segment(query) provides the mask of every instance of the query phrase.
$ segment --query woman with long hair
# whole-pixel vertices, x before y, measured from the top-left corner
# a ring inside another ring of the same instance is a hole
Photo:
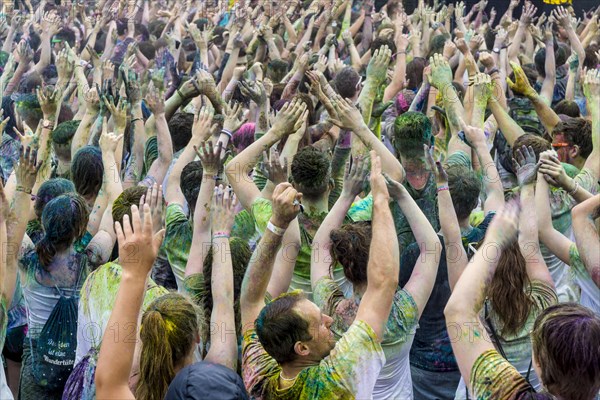
[[[367,286],[367,266],[369,258],[372,233],[370,224],[365,222],[354,223],[343,225],[344,217],[358,194],[362,192],[368,170],[366,161],[357,159],[352,167],[347,166],[342,194],[321,225],[314,238],[311,267],[311,279],[315,302],[325,313],[333,317],[332,330],[337,337],[342,336],[354,321],[360,303]],[[438,237],[423,213],[403,186],[385,175],[391,197],[396,201],[406,216],[417,241],[423,250],[406,285],[397,288],[381,345],[386,356],[386,362],[381,371],[373,389],[373,397],[379,399],[413,398],[413,393],[409,359],[409,353],[420,316],[427,303],[435,282],[441,248]],[[353,284],[353,295],[350,299],[345,298],[339,286],[332,278],[332,270],[338,263],[342,266],[346,279]]]

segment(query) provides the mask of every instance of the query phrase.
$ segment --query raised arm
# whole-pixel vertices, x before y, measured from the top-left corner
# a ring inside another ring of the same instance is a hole
[[[600,213],[600,194],[593,197],[578,205],[572,210],[573,226],[577,247],[584,264],[595,285],[600,288],[600,239],[594,220],[597,219]]]
[[[158,158],[153,162],[148,171],[147,176],[151,177],[156,182],[162,182],[164,179],[173,158],[173,151],[172,142],[165,114],[165,110],[164,93],[155,88],[151,82],[146,97],[149,108],[152,110],[155,120],[157,135]]]
[[[210,216],[213,230],[212,235],[212,242],[213,256],[211,285],[212,289],[213,305],[211,316],[210,342],[211,346],[204,360],[223,365],[235,371],[237,367],[238,352],[237,343],[237,338],[232,327],[235,327],[233,269],[229,239],[234,220],[237,200],[231,190],[221,187],[215,188]]]
[[[332,258],[331,253],[331,232],[341,227],[347,212],[358,194],[364,190],[365,181],[369,170],[367,161],[357,157],[352,164],[347,163],[344,179],[344,184],[342,193],[319,227],[313,239],[311,255],[311,285],[314,290],[318,281],[324,277],[330,277],[330,266]]]
[[[525,258],[527,274],[531,281],[538,280],[547,283],[549,286],[554,287],[554,283],[540,250],[538,235],[537,221],[535,199],[535,188],[537,172],[537,161],[533,148],[522,146],[522,148],[516,150],[516,154],[517,160],[513,160],[518,181],[520,186],[521,212],[519,222],[519,227],[520,231],[518,241],[521,252]]]
[[[273,212],[268,227],[256,248],[247,269],[242,283],[240,301],[242,324],[242,332],[253,327],[254,323],[265,304],[264,299],[274,266],[276,254],[281,244],[283,236],[282,231],[286,230],[300,210],[300,206],[294,200],[300,201],[302,195],[295,190],[290,183],[281,183],[275,189],[273,195]]]
[[[584,92],[592,119],[592,136],[593,150],[586,160],[584,168],[591,171],[596,180],[600,178],[600,69],[597,69],[588,71],[584,80]]]
[[[211,239],[211,204],[214,205],[213,198],[213,194],[216,189],[215,186],[216,179],[221,163],[220,159],[221,143],[218,143],[217,147],[213,149],[212,143],[209,141],[201,146],[198,153],[203,169],[202,181],[194,210],[194,217],[193,238],[185,270],[185,277],[195,274],[203,273],[204,262],[210,250],[209,244]],[[184,196],[179,190],[178,196]]]
[[[452,340],[452,348],[462,376],[465,382],[470,382],[473,364],[483,352],[494,349],[492,342],[482,324],[479,315],[483,305],[486,287],[494,275],[499,259],[500,252],[516,239],[517,235],[519,215],[518,203],[512,201],[505,208],[496,215],[488,228],[484,242],[468,264],[456,285],[445,308],[444,313],[448,330],[455,333],[459,326],[462,333],[461,340]],[[463,327],[468,327],[466,332]]]
[[[391,196],[398,204],[406,217],[420,249],[420,254],[415,264],[410,278],[404,287],[412,296],[417,306],[420,316],[425,308],[430,296],[435,283],[439,262],[440,264],[441,244],[435,231],[424,214],[403,185],[386,177],[386,183]]]
[[[367,269],[367,287],[358,309],[355,320],[366,322],[373,329],[379,341],[383,340],[384,328],[390,314],[393,298],[398,286],[399,278],[399,252],[398,241],[394,224],[389,205],[390,196],[382,173],[381,160],[375,151],[371,151],[371,173],[370,180],[373,199],[372,236]]]
[[[126,214],[123,220],[123,228],[117,221],[115,228],[118,237],[119,249],[119,262],[123,270],[121,280],[112,312],[107,326],[115,327],[116,331],[115,337],[110,340],[102,340],[95,377],[96,391],[98,398],[109,399],[136,399],[129,388],[129,378],[133,361],[136,344],[136,340],[127,340],[131,332],[136,332],[138,328],[138,321],[146,286],[146,282],[164,236],[164,229],[153,235],[153,230],[150,206],[145,205],[143,212],[143,223],[141,212],[134,204],[131,208],[132,214],[132,226]],[[145,251],[136,251],[141,248]]]

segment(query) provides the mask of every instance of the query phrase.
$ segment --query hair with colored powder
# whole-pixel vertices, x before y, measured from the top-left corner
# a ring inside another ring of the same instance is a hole
[[[330,161],[327,155],[319,150],[311,146],[306,146],[296,153],[291,164],[291,179],[298,190],[308,199],[317,199],[326,192],[330,184],[331,172]]]
[[[22,120],[28,123],[38,122],[43,118],[43,114],[38,100],[37,95],[30,93],[25,93],[16,96],[15,101],[15,109],[18,113]],[[30,126],[31,129],[35,130],[37,126]]]
[[[559,122],[555,127],[553,131],[553,135],[562,134],[570,146],[578,145],[580,154],[583,158],[587,158],[591,153],[593,148],[592,139],[592,125],[591,121],[584,118],[570,118]]]
[[[552,107],[555,113],[560,116],[561,114],[573,118],[577,118],[581,116],[581,112],[577,103],[574,101],[563,99]]]
[[[35,197],[34,207],[34,211],[38,219],[41,218],[44,208],[50,201],[59,196],[66,193],[75,192],[75,185],[69,180],[61,178],[53,178],[41,184]]]
[[[392,143],[397,153],[409,158],[423,157],[423,144],[431,145],[432,141],[432,127],[430,119],[424,114],[419,112],[407,112],[395,118],[394,125],[394,134],[392,138]]]
[[[144,186],[136,186],[125,189],[114,201],[112,207],[112,213],[113,221],[116,222],[118,221],[122,226],[123,222],[123,218],[126,214],[130,218],[130,222],[132,217],[131,212],[131,206],[134,205],[138,206],[141,198],[147,193],[148,187]]]
[[[298,313],[294,308],[300,301],[306,299],[306,295],[301,291],[293,291],[281,295],[265,306],[261,311],[255,323],[256,332],[260,342],[266,352],[280,364],[295,360],[297,356],[294,349],[295,343],[299,341],[309,341],[313,339],[309,329],[310,325],[308,320]]]
[[[189,299],[178,293],[168,293],[151,303],[142,318],[140,330],[140,338],[142,342],[140,360],[140,374],[136,392],[136,398],[147,400],[163,400],[170,384],[176,374],[175,371],[177,367],[182,367],[183,362],[193,349],[199,332],[199,315],[196,308]]]
[[[42,225],[44,229],[44,235],[40,241],[36,246],[36,252],[43,268],[47,269],[56,253],[66,249],[85,234],[87,226],[89,214],[84,199],[75,193],[68,193],[59,196],[50,201],[44,208],[42,215]]]
[[[446,168],[448,179],[448,184],[451,195],[453,199],[453,205],[459,221],[468,218],[472,211],[477,206],[481,189],[481,182],[472,169],[461,165],[451,165]]]
[[[85,146],[77,151],[72,160],[71,169],[71,177],[75,186],[77,193],[85,197],[97,195],[102,185],[104,170],[100,148],[93,146]]]
[[[500,334],[506,336],[513,335],[522,330],[528,318],[534,303],[531,297],[530,290],[525,291],[529,283],[526,267],[526,261],[519,246],[518,241],[515,240],[509,245],[502,249],[495,273],[487,289],[487,296],[489,299],[494,313],[499,317],[501,324]]]
[[[330,268],[331,272],[338,263],[342,265],[345,277],[354,285],[367,283],[367,269],[372,233],[370,222],[354,222],[356,223],[344,224],[340,228],[332,230],[330,234],[332,262]]]
[[[539,155],[544,151],[552,149],[551,143],[542,137],[532,134],[525,134],[518,137],[515,141],[512,147],[512,154],[513,158],[517,159],[516,154],[516,150],[519,149],[519,150],[524,146],[529,147],[530,145],[533,149],[537,159],[539,159]]]
[[[589,400],[595,398],[600,389],[600,317],[591,310],[581,305],[574,303],[561,303],[547,308],[537,317],[531,335],[533,355],[542,370],[540,378],[546,390],[552,395],[571,400]]]
[[[242,151],[249,146],[254,142],[255,127],[255,123],[248,122],[243,124],[233,135],[232,139],[233,145],[238,153]]]
[[[54,144],[63,145],[69,144],[77,130],[81,121],[79,120],[72,120],[60,123],[51,133],[51,139]]]

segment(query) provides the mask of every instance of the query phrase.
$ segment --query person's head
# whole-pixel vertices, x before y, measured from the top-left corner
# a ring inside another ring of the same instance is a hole
[[[15,112],[17,129],[23,131],[23,122],[27,124],[32,130],[35,130],[39,122],[44,117],[36,94],[30,93],[25,93],[17,96],[15,99]]]
[[[516,149],[522,149],[522,146],[531,147],[533,149],[537,159],[539,159],[539,155],[543,152],[552,148],[551,144],[547,140],[542,137],[532,134],[525,134],[517,138],[514,143],[512,147],[512,158],[517,159]]]
[[[232,141],[235,149],[238,153],[242,151],[249,146],[254,142],[255,123],[246,122],[233,134]]]
[[[256,332],[260,342],[266,352],[280,364],[292,363],[300,359],[317,363],[327,356],[335,346],[334,336],[330,329],[333,319],[322,313],[317,305],[307,299],[304,293],[300,291],[293,291],[280,296],[265,306],[261,311],[255,323]]]
[[[554,112],[558,115],[564,115],[568,116],[572,118],[577,118],[581,116],[581,113],[578,105],[575,101],[564,99],[559,102],[553,107]]]
[[[451,165],[446,168],[448,179],[448,186],[453,199],[453,203],[456,214],[459,221],[468,219],[472,211],[477,206],[481,189],[481,182],[475,174],[472,169],[461,165]]]
[[[169,131],[171,135],[173,147],[173,152],[178,152],[186,146],[191,138],[194,115],[189,113],[178,112],[169,120],[168,125]]]
[[[203,361],[194,363],[186,367],[179,372],[172,381],[165,396],[165,400],[217,399],[222,400],[245,400],[249,399],[241,376],[229,368],[219,364]]]
[[[63,178],[53,178],[41,184],[35,196],[34,211],[37,218],[41,218],[45,206],[53,199],[63,194],[68,193],[75,192],[75,187],[71,181]]]
[[[396,46],[394,42],[393,37],[383,36],[379,36],[373,40],[371,47],[371,54],[374,54],[375,50],[379,50],[382,46],[387,45],[390,50],[391,50],[392,54],[396,54]]]
[[[331,170],[329,157],[324,153],[317,149],[311,146],[306,146],[296,153],[291,164],[291,181],[296,190],[302,193],[304,197],[309,200],[317,200],[328,194],[333,188],[333,181],[331,177]]]
[[[423,78],[423,71],[427,63],[426,59],[421,57],[414,57],[406,66],[406,75],[407,89],[415,90],[421,86]]]
[[[89,204],[93,204],[96,197],[102,185],[104,169],[102,161],[102,157],[100,149],[94,146],[84,146],[73,156],[71,166],[71,178],[75,186],[77,193],[84,197]]]
[[[369,254],[372,235],[372,231],[370,222],[354,222],[356,223],[344,224],[340,228],[332,230],[330,234],[332,263],[331,268],[338,264],[342,265],[345,276],[349,282],[356,286],[364,286],[367,282],[367,266],[369,258]]]
[[[59,51],[66,48],[66,42],[72,49],[75,45],[76,39],[75,31],[65,27],[60,30],[54,37],[52,41],[54,45],[54,50]]]
[[[585,59],[583,63],[583,68],[587,68],[589,70],[597,68],[597,66],[600,62],[596,56],[596,54],[600,49],[600,45],[596,44],[592,44],[592,45],[587,46],[585,50]]]
[[[266,77],[270,79],[275,83],[279,83],[284,77],[287,73],[288,69],[288,63],[284,61],[279,59],[268,61],[266,73]]]
[[[562,399],[577,400],[589,400],[595,398],[600,389],[600,317],[591,310],[581,305],[573,303],[561,303],[547,308],[536,318],[531,335],[533,366],[543,385],[549,393]]]
[[[360,92],[361,88],[361,77],[352,67],[346,67],[339,71],[336,75],[333,81],[333,86],[338,93],[344,98],[353,99]]]
[[[592,148],[592,125],[590,121],[584,118],[569,118],[558,123],[553,130],[553,141],[552,146],[557,152],[560,161],[578,166],[591,154]]]
[[[408,159],[423,158],[423,144],[431,145],[433,140],[432,131],[432,127],[430,119],[424,114],[419,112],[407,112],[397,117],[394,122],[394,133],[392,137],[392,144],[396,152],[401,158]]]
[[[498,316],[502,323],[502,329],[500,333],[503,335],[513,335],[517,333],[522,329],[528,318],[533,302],[531,298],[525,290],[529,282],[526,267],[526,261],[520,249],[517,239],[501,250],[497,268],[491,281],[487,289],[486,294],[490,300],[491,307]]]
[[[152,42],[148,41],[144,41],[139,43],[138,47],[140,51],[148,60],[152,60],[154,59],[156,54],[156,50]]]
[[[535,65],[529,64],[524,64],[523,66],[522,64],[522,69],[526,76],[530,85],[530,86],[534,87],[537,81],[538,75],[537,71],[536,70]],[[510,76],[509,76],[512,81],[515,82],[515,77],[514,72],[511,72]]]
[[[77,240],[79,240],[85,233],[87,226],[89,214],[86,204],[83,198],[74,193],[68,193],[59,196],[47,203],[42,212],[42,224],[44,231],[44,235],[36,246],[36,252],[42,266],[46,268],[50,265],[57,252],[66,250]]]
[[[187,164],[183,169],[180,178],[180,187],[190,210],[194,212],[202,181],[203,169],[200,161],[194,161]]]
[[[70,121],[62,122],[52,131],[51,138],[56,155],[59,159],[69,161],[71,160],[71,141],[79,126],[81,120],[72,120]]]
[[[393,40],[395,32],[395,26],[391,23],[384,22],[379,25],[376,30],[376,38],[382,38],[384,39]]]
[[[192,363],[194,349],[199,341],[199,318],[196,308],[190,300],[178,293],[169,293],[157,299],[149,305],[147,310],[143,313],[140,329],[141,348],[140,363],[140,374],[136,392],[136,398],[150,400],[162,400],[178,370]]]
[[[428,59],[431,57],[435,54],[442,54],[447,39],[446,36],[439,34],[441,35],[436,35],[431,38],[430,40],[430,44],[429,48],[430,48],[427,58]]]
[[[116,20],[116,31],[118,36],[122,36],[128,33],[128,23],[127,19],[123,18]]]
[[[127,214],[130,220],[132,220],[131,210],[131,206],[134,205],[138,206],[142,197],[147,193],[147,186],[135,186],[125,189],[114,201],[112,207],[112,217],[114,222],[118,222],[123,226],[123,217]]]

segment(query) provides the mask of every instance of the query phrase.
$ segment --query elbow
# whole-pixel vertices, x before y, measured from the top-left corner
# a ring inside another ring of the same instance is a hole
[[[448,301],[444,309],[444,314],[447,324],[451,322],[451,321],[455,321],[460,319],[464,319],[465,315],[466,309],[462,303],[458,300],[457,296],[455,296],[455,292],[453,292]]]

